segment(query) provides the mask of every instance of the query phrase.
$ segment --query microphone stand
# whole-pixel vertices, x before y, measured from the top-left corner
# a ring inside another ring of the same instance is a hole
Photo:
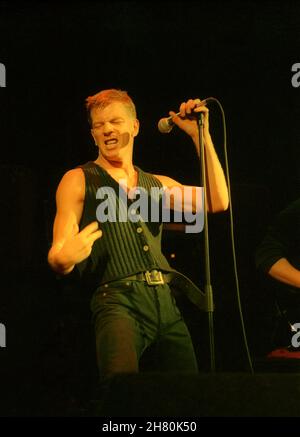
[[[208,314],[209,341],[210,351],[210,368],[211,372],[215,372],[215,349],[213,319],[214,306],[213,299],[213,294],[211,282],[210,265],[209,244],[208,223],[207,212],[206,191],[207,185],[206,178],[205,155],[203,135],[203,114],[199,112],[199,117],[197,117],[198,124],[200,160],[201,176],[202,174],[201,182],[203,187],[204,193],[203,209],[204,215],[204,246],[205,268],[205,281],[204,290],[205,294],[204,301],[204,309]]]

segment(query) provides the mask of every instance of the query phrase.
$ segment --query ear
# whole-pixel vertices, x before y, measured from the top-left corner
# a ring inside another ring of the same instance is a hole
[[[90,130],[90,131],[95,143],[96,146],[97,144],[96,139],[93,132],[93,129]]]
[[[135,119],[134,124],[133,138],[134,137],[136,137],[137,136],[139,132],[139,128],[140,124],[138,119]]]

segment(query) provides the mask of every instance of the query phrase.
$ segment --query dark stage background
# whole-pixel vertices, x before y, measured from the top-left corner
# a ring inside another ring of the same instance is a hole
[[[181,102],[189,98],[214,96],[222,103],[226,116],[235,236],[241,296],[250,350],[256,371],[268,352],[284,342],[274,302],[273,284],[260,276],[254,266],[254,251],[274,215],[299,196],[300,186],[299,154],[300,134],[300,89],[292,86],[292,65],[300,61],[300,6],[298,2],[213,1],[185,2],[105,2],[21,4],[0,2],[0,62],[6,66],[6,87],[0,88],[1,196],[1,241],[0,252],[2,271],[0,302],[0,322],[6,326],[6,348],[0,348],[2,387],[3,415],[81,415],[83,401],[92,398],[96,373],[92,330],[89,311],[89,291],[68,280],[58,280],[48,269],[46,259],[51,240],[55,190],[64,171],[96,157],[86,118],[84,101],[87,96],[109,87],[126,89],[135,101],[142,127],[135,146],[135,163],[147,171],[166,174],[186,184],[199,184],[199,167],[191,141],[176,129],[164,136],[157,131],[157,121],[171,109],[177,111]],[[221,372],[249,372],[243,341],[235,289],[229,228],[229,213],[225,212],[209,217],[212,279],[216,309],[214,314],[217,370]],[[173,265],[203,286],[203,253],[202,236],[166,231],[163,244],[166,255],[176,254]],[[208,337],[206,316],[185,302],[183,310],[192,333],[201,370],[209,371]],[[219,107],[210,105],[211,131],[217,151],[224,166],[223,134]]]

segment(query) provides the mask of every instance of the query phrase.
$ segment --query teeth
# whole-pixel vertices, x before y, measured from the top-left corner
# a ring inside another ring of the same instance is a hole
[[[115,139],[111,139],[113,140],[109,140],[105,141],[105,144],[111,145],[109,144],[114,144],[118,141]]]

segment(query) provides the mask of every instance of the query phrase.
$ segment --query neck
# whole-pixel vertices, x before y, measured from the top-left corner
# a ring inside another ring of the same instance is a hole
[[[109,160],[100,155],[95,161],[95,163],[96,163],[106,170],[122,170],[128,175],[129,175],[135,172],[135,170],[133,164],[132,159],[123,159],[119,161]]]

